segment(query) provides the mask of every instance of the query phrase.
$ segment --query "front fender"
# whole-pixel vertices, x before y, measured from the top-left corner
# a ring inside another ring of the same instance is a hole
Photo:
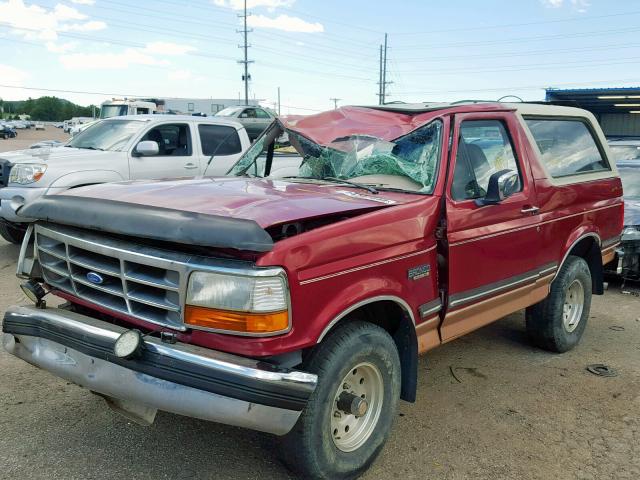
[[[92,170],[90,171],[78,171],[65,174],[57,178],[49,187],[49,189],[64,188],[71,188],[84,185],[104,183],[115,182],[126,180],[126,178],[117,171],[109,170]]]

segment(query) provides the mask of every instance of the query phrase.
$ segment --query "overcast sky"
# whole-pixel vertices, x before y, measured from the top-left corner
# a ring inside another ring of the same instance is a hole
[[[282,113],[311,113],[333,107],[332,97],[340,98],[340,104],[376,104],[379,46],[388,31],[389,101],[434,101],[468,99],[495,99],[511,93],[525,99],[543,99],[543,88],[640,86],[640,1],[630,0],[400,0],[396,1],[348,0],[249,0],[250,48],[251,97],[274,103],[278,85],[282,92]],[[241,78],[239,21],[242,0],[139,0],[134,3],[123,0],[0,0],[0,98],[11,99],[56,95],[82,104],[99,103],[112,96],[162,96],[208,98],[236,98],[243,89]],[[31,90],[12,87],[25,87],[50,90]]]

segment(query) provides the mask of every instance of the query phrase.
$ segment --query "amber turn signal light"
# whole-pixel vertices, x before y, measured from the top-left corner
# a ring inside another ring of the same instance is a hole
[[[251,333],[262,334],[281,332],[287,330],[289,323],[288,313],[286,310],[272,313],[255,313],[235,312],[215,309],[197,306],[186,305],[185,310],[185,324],[197,327],[201,327],[240,333]]]

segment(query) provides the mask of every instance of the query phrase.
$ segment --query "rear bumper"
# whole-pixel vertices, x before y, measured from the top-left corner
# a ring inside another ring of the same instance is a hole
[[[185,344],[166,344],[155,338],[146,337],[143,353],[137,359],[121,359],[112,354],[115,340],[126,329],[103,321],[63,310],[19,306],[10,308],[5,315],[3,324],[4,348],[10,353],[57,376],[105,396],[110,404],[123,405],[130,404],[150,410],[155,414],[156,409],[207,420],[282,435],[292,429],[314,388],[318,378],[312,374],[280,368],[268,363]]]

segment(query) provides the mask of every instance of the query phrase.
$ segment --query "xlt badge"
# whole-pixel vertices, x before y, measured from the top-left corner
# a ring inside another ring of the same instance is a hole
[[[408,269],[408,279],[413,280],[417,280],[426,277],[430,275],[430,264],[421,265]]]

